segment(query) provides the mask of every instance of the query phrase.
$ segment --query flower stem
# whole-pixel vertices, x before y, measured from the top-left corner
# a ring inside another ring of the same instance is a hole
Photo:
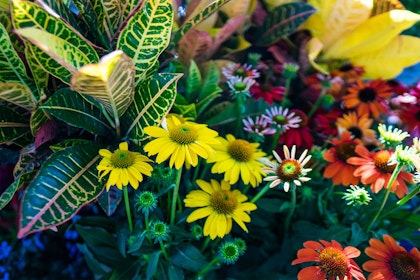
[[[316,101],[313,105],[311,109],[307,115],[307,117],[309,120],[318,108],[319,107],[324,96],[328,89],[329,88],[323,87]]]
[[[274,135],[271,149],[269,150],[275,150],[276,146],[277,147],[280,137],[282,133],[282,129],[278,128],[277,129],[277,130],[275,134]]]
[[[152,245],[152,240],[149,234],[149,230],[150,228],[149,223],[148,214],[145,213],[145,224],[146,236],[150,245]]]
[[[129,227],[131,234],[133,231],[133,225],[131,215],[130,205],[128,193],[128,187],[126,186],[123,187],[124,199],[125,205],[127,218]]]
[[[211,268],[216,264],[220,262],[220,261],[219,257],[216,257],[202,269],[198,272],[197,277],[199,279],[203,279],[202,277],[206,275]]]
[[[420,193],[420,185],[416,186],[409,194],[405,196],[401,199],[393,206],[389,208],[386,212],[381,215],[381,217],[383,217],[387,215],[396,209],[400,207],[406,203],[412,198],[418,194]]]
[[[367,228],[367,231],[371,230],[370,229],[377,220],[385,205],[389,196],[391,189],[391,187],[399,174],[403,167],[403,165],[399,163],[397,163],[397,165],[393,171],[393,172],[389,181],[386,187],[386,192],[384,196],[381,204],[373,219],[371,221]]]
[[[268,183],[253,197],[250,202],[253,203],[254,203],[266,193],[270,188],[270,182]]]
[[[291,202],[288,214],[286,218],[285,225],[285,233],[287,236],[290,225],[291,219],[294,213],[296,205],[296,188],[294,185],[291,191]]]
[[[175,181],[175,185],[172,198],[171,209],[170,221],[170,225],[174,225],[175,220],[175,216],[177,203],[178,195],[180,185],[182,170],[182,166],[181,168],[177,170],[176,178]]]
[[[169,260],[169,256],[164,245],[162,240],[159,240],[160,247],[162,251],[163,255],[164,255],[166,260]]]

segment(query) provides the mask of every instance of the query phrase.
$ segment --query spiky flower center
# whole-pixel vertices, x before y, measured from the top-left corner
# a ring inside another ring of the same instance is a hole
[[[246,89],[247,88],[247,84],[246,84],[243,82],[236,82],[234,85],[234,89],[238,91],[242,91]]]
[[[377,93],[375,89],[370,87],[366,87],[366,88],[361,89],[358,94],[359,99],[363,102],[365,103],[369,103],[374,101],[376,99]]]
[[[212,194],[210,200],[210,205],[218,214],[227,215],[231,215],[234,211],[236,208],[238,204],[237,198],[235,196],[231,191],[227,190],[221,190]]]
[[[355,126],[349,128],[348,129],[354,138],[362,139],[361,138],[363,137],[363,133],[361,129],[359,127]]]
[[[284,125],[289,123],[287,122],[289,122],[287,117],[283,115],[277,115],[273,117],[272,120],[276,123],[280,125]]]
[[[175,142],[181,145],[187,145],[195,142],[197,139],[198,134],[196,130],[192,127],[186,124],[182,124],[177,127],[169,131],[170,138]]]
[[[236,161],[241,162],[247,162],[251,160],[253,155],[253,148],[249,142],[245,140],[239,139],[235,140],[229,144],[227,151],[232,158]]]
[[[319,257],[319,265],[322,271],[326,273],[327,276],[336,278],[337,277],[345,276],[348,268],[348,260],[344,253],[340,250],[336,248],[331,247],[327,247],[320,252]]]
[[[412,255],[408,253],[404,252],[400,252],[393,256],[389,263],[394,275],[396,279],[403,280],[415,280],[420,279],[420,264],[419,260]]]
[[[111,157],[111,161],[112,165],[116,168],[127,168],[133,165],[135,161],[135,153],[130,151],[117,149],[113,153]]]
[[[396,164],[388,165],[388,162],[391,156],[390,152],[386,150],[383,150],[376,153],[373,158],[374,163],[377,169],[378,169],[383,173],[392,173],[394,170],[396,166]]]
[[[281,162],[277,170],[277,176],[283,181],[290,182],[299,178],[301,174],[302,168],[299,162],[294,159],[286,159]]]
[[[351,157],[357,156],[356,152],[355,151],[356,144],[353,142],[344,142],[336,146],[336,152],[338,159],[342,161],[342,162],[346,162],[347,159]]]
[[[223,262],[227,264],[231,264],[235,263],[238,259],[240,255],[240,252],[238,247],[234,242],[228,241],[221,245],[219,253],[219,256]]]
[[[233,71],[233,75],[236,76],[243,77],[243,78],[247,77],[247,71],[243,68],[238,68]]]

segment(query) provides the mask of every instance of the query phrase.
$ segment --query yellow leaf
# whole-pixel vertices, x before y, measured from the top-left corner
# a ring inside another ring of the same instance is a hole
[[[327,49],[335,42],[345,34],[349,33],[351,31],[368,19],[371,13],[373,5],[373,0],[356,0],[352,1],[342,0],[337,0],[326,22],[323,36],[320,38],[324,45],[324,48]]]
[[[364,77],[373,79],[381,77],[384,79],[390,79],[395,77],[402,72],[404,68],[420,62],[420,38],[412,36],[402,35],[394,38],[389,44],[379,51],[370,52],[361,56],[350,58],[351,62],[359,66],[363,66],[366,72],[365,71]]]
[[[322,43],[318,38],[314,37],[309,41],[307,45],[308,55],[309,60],[312,66],[313,67],[317,70],[322,73],[327,74],[329,73],[328,68],[326,65],[319,64],[315,61],[321,51],[323,47]]]
[[[392,10],[388,12],[374,16],[361,24],[346,36],[341,38],[328,49],[325,49],[324,58],[328,59],[333,58],[348,58],[379,50],[386,45],[396,36],[402,31],[410,27],[418,21],[420,20],[420,15],[406,10]]]
[[[188,6],[187,11],[187,17],[184,22],[186,22],[194,17],[203,11],[206,7],[214,2],[214,0],[201,0],[203,1],[198,1],[192,2],[192,6],[196,4],[196,5],[191,12],[190,7],[191,6]],[[212,28],[213,28],[217,20],[218,16],[218,12],[214,12],[214,13],[204,20],[195,26],[194,29],[196,29],[200,31],[207,31]],[[198,4],[194,3],[197,2]]]
[[[286,4],[290,3],[299,2],[296,0],[266,0],[264,1],[263,1],[265,6],[266,6],[268,11],[271,11],[276,7]]]
[[[329,15],[333,8],[336,0],[311,0],[307,2],[318,11],[313,14],[301,25],[300,29],[305,29],[311,31],[312,37],[321,37],[324,33],[326,27],[325,25],[328,19]]]
[[[256,1],[254,0],[231,0],[221,7],[220,10],[226,14],[229,18],[231,18],[242,15],[249,15],[252,13],[256,6]]]

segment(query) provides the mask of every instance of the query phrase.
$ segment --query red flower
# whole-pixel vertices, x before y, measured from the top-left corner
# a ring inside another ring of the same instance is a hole
[[[365,249],[365,254],[374,259],[365,262],[363,265],[363,269],[371,273],[368,277],[369,280],[400,280],[404,279],[409,280],[416,280],[420,279],[420,253],[418,249],[414,248],[409,252],[405,249],[397,244],[397,243],[390,235],[383,235],[384,242],[373,238],[369,242],[370,246]]]
[[[297,276],[298,280],[342,280],[346,279],[350,280],[354,278],[358,280],[366,279],[365,278],[360,268],[353,259],[360,255],[360,251],[352,246],[347,246],[344,250],[340,243],[334,240],[329,242],[320,239],[320,242],[312,241],[303,242],[304,248],[297,251],[297,258],[292,263],[292,265],[308,262],[316,262],[317,265],[304,268],[300,270]]]
[[[294,109],[290,112],[294,112],[296,116],[300,117],[302,121],[298,124],[299,126],[295,128],[290,128],[281,135],[279,142],[289,147],[295,145],[300,148],[305,148],[310,149],[313,144],[313,137],[311,133],[310,128],[307,126],[308,122],[306,115],[303,111]]]
[[[355,150],[356,146],[361,142],[357,140],[352,138],[350,131],[344,131],[340,138],[334,138],[329,142],[334,146],[327,151],[322,155],[326,161],[331,164],[327,165],[324,171],[324,177],[328,178],[332,178],[333,183],[336,185],[341,184],[345,186],[351,185],[356,185],[359,183],[359,179],[355,176],[353,174],[356,169],[356,166],[346,163],[347,159],[352,157],[357,156]]]
[[[346,162],[358,166],[354,173],[355,176],[361,177],[361,182],[366,185],[371,185],[371,189],[374,193],[378,193],[382,188],[386,187],[397,164],[387,165],[392,153],[387,150],[382,150],[375,152],[370,152],[367,148],[362,145],[358,145],[355,150],[359,157],[351,157]],[[409,192],[406,183],[406,182],[413,183],[413,174],[403,171],[401,171],[398,175],[392,186],[390,191],[396,194],[400,199]]]
[[[255,98],[256,100],[261,99],[262,99],[270,105],[273,105],[274,101],[281,101],[283,95],[285,91],[285,88],[280,86],[272,86],[271,84],[267,83],[263,84],[255,83],[250,89],[251,96]]]

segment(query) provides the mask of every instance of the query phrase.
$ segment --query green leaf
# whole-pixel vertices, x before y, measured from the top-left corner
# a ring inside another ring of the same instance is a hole
[[[4,106],[0,106],[0,144],[14,140],[21,137],[25,134],[30,133],[28,121],[16,112]]]
[[[26,85],[19,83],[15,82],[11,82],[5,83],[0,82],[0,99],[20,107],[28,111],[32,111],[35,107],[35,99],[34,101],[30,89]]]
[[[42,54],[38,52],[34,52],[38,57],[38,61],[42,61],[52,59],[59,63],[59,65],[69,72],[73,73],[83,65],[96,62],[100,59],[92,46],[88,42],[65,23],[52,10],[48,12],[36,4],[28,1],[12,0],[12,7],[13,23],[18,34],[22,37],[28,40],[44,52]],[[59,71],[48,68],[46,70],[55,75]],[[57,76],[65,82],[68,82],[67,77],[63,77]],[[41,63],[41,65],[48,66]]]
[[[49,147],[54,153],[61,150],[64,150],[65,148],[77,145],[83,145],[91,143],[91,141],[84,139],[66,139],[62,141],[53,145],[50,145]]]
[[[171,39],[171,44],[176,45],[183,36],[192,28],[198,24],[203,21],[215,12],[219,10],[221,6],[222,6],[231,0],[216,0],[210,4],[203,9],[203,10],[183,24],[176,32],[174,35],[172,41]]]
[[[46,112],[38,108],[31,112],[30,125],[31,132],[34,137],[37,133],[39,129],[46,121],[50,120],[50,118],[46,113]]]
[[[89,249],[85,243],[81,244],[82,243],[77,243],[77,247],[83,254],[84,259],[86,263],[89,268],[95,275],[99,279],[106,279],[107,274],[105,270],[106,269],[103,264],[100,263]]]
[[[145,279],[148,280],[152,278],[156,271],[160,256],[162,253],[162,251],[154,251],[149,257],[148,264],[146,272],[146,276]]]
[[[67,88],[65,88],[58,91],[49,98],[40,108],[49,114],[71,125],[85,129],[93,134],[104,135],[110,134],[113,130],[100,110],[89,102],[79,94]]]
[[[33,83],[27,75],[26,71],[25,66],[13,47],[11,42],[7,31],[1,23],[0,26],[0,82],[15,82],[22,83],[30,88]]]
[[[101,58],[100,62],[96,64],[90,64],[84,66],[71,77],[71,85],[72,89],[82,94],[88,95],[94,98],[105,107],[106,110],[117,120],[124,113],[131,103],[134,97],[135,71],[133,63],[131,59],[121,51],[117,50]]]
[[[186,78],[187,82],[186,83],[186,96],[187,100],[191,103],[195,103],[199,93],[202,86],[202,79],[200,71],[197,65],[194,61],[195,60],[191,60],[190,65],[188,71],[188,75]]]
[[[174,248],[171,258],[172,263],[177,266],[190,271],[198,272],[208,264],[204,257],[201,253],[197,248],[190,244],[181,244]]]
[[[78,146],[74,146],[55,153],[44,162],[37,176],[27,187],[23,196],[21,204],[21,214],[18,235],[19,239],[31,233],[52,228],[67,221],[73,216],[86,204],[92,201],[100,194],[103,189],[98,181],[97,174],[96,165],[99,159],[98,151],[100,147],[95,142],[88,145]]]
[[[37,94],[33,97],[37,102],[41,99],[39,93],[43,92],[44,89],[48,87],[49,74],[39,63],[33,51],[33,45],[31,44],[27,44],[24,51],[25,53],[25,57],[27,61],[36,85],[38,91],[33,93],[33,94]]]
[[[305,3],[301,2],[295,2],[282,5],[275,8],[265,19],[262,26],[258,27],[255,33],[258,37],[256,41],[259,45],[263,46],[267,46],[272,44],[283,37],[289,35],[298,29],[300,25],[304,23],[316,10],[311,6]]]
[[[141,82],[149,69],[154,66],[157,61],[159,56],[168,45],[172,29],[173,19],[172,4],[170,0],[152,0],[144,2],[141,10],[134,14],[128,22],[126,27],[121,33],[118,39],[117,45],[117,49],[124,51],[134,62],[136,70],[136,79],[137,83]]]
[[[24,174],[23,175],[18,177],[12,184],[8,186],[0,196],[0,210],[4,208],[12,199],[18,189],[19,189],[26,183],[32,179],[36,172],[32,171]]]
[[[122,191],[121,191],[116,188],[110,188],[109,191],[103,192],[99,195],[98,199],[98,203],[107,215],[107,216],[111,216],[114,213],[122,199]]]
[[[125,137],[136,143],[147,138],[147,136],[144,132],[143,129],[148,126],[154,126],[160,124],[164,116],[168,113],[174,102],[176,94],[176,85],[182,74],[158,73],[152,78],[141,83],[135,96],[134,101],[127,111],[121,119],[121,123],[122,127],[125,132]]]

